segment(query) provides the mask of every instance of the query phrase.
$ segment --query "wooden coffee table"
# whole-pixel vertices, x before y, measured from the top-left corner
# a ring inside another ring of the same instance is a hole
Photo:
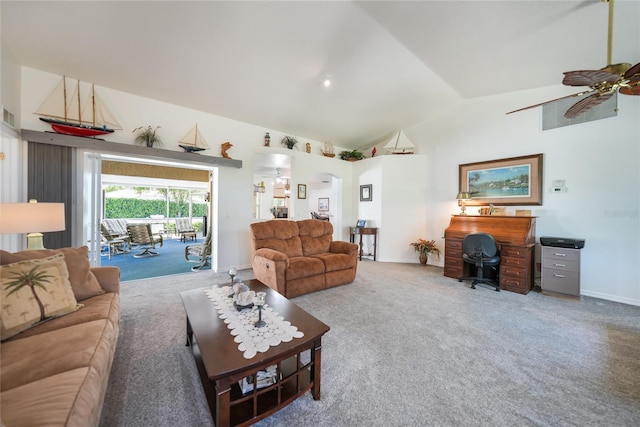
[[[266,303],[285,319],[304,333],[303,337],[284,342],[250,359],[244,358],[225,323],[218,316],[217,310],[202,288],[181,293],[187,317],[187,345],[191,346],[202,383],[216,427],[223,427],[235,425],[247,426],[269,416],[310,390],[315,401],[320,399],[321,369],[321,338],[330,328],[275,291],[255,279],[244,282],[253,290],[267,292]],[[277,365],[278,375],[275,384],[243,394],[237,382],[273,365]]]

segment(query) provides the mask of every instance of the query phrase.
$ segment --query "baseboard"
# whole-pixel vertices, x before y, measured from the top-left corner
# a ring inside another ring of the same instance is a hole
[[[620,297],[613,295],[597,292],[581,290],[581,295],[596,298],[602,299],[615,302],[627,304],[629,305],[640,306],[640,300],[629,298]]]

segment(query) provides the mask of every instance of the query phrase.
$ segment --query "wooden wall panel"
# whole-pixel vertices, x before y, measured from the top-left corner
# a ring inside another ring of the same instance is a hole
[[[28,147],[28,186],[27,191],[28,199],[36,199],[40,202],[60,202],[65,204],[65,220],[66,224],[65,231],[44,233],[43,241],[46,248],[53,249],[71,246],[72,238],[72,208],[74,203],[73,154],[74,148],[54,145],[29,142]]]

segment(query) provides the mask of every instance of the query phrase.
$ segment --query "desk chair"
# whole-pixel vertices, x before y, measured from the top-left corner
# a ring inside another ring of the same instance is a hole
[[[149,232],[149,227],[145,224],[127,224],[127,231],[132,245],[139,245],[143,251],[134,255],[134,258],[139,258],[145,256],[158,256],[157,252],[150,250],[155,248],[155,243]]]
[[[469,264],[475,265],[476,269],[476,276],[461,277],[457,280],[461,282],[464,280],[473,280],[471,288],[475,289],[476,284],[481,283],[494,287],[496,291],[500,291],[499,284],[489,278],[484,278],[484,267],[487,266],[496,269],[500,262],[500,258],[497,254],[497,248],[494,237],[489,234],[485,233],[470,233],[465,236],[463,240],[463,261]]]

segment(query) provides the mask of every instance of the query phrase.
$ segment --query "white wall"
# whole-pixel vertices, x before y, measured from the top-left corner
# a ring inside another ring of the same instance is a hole
[[[2,156],[0,160],[0,203],[23,202],[26,195],[26,187],[23,183],[25,170],[24,165],[25,151],[18,132],[14,129],[2,123],[0,141],[0,152]],[[14,115],[15,125],[20,122],[20,66],[15,63],[3,40],[2,45],[0,67],[0,104]],[[22,235],[8,235],[0,235],[0,248],[9,251],[17,251],[26,248],[26,238]]]
[[[434,239],[434,236],[427,236],[426,223],[426,192],[429,185],[427,178],[427,155],[393,155],[391,156],[379,156],[362,160],[354,163],[354,199],[358,219],[367,219],[367,227],[378,227],[377,252],[377,260],[387,262],[399,262],[418,263],[418,255],[409,244],[413,241],[422,238]],[[359,186],[372,184],[372,201],[359,201]],[[372,253],[373,236],[363,236],[364,253]]]
[[[107,88],[96,87],[96,91],[121,124],[124,129],[105,136],[105,149],[108,150],[108,141],[134,144],[133,128],[146,125],[161,126],[159,133],[162,143],[161,148],[179,151],[178,142],[197,122],[199,130],[212,148],[200,155],[220,156],[220,144],[229,141],[234,145],[228,152],[231,158],[243,160],[242,168],[221,167],[218,171],[218,198],[217,211],[219,236],[217,249],[213,255],[218,257],[218,269],[223,272],[233,265],[245,268],[251,266],[251,250],[249,234],[249,224],[255,221],[253,203],[254,154],[270,150],[292,156],[292,188],[297,188],[297,183],[307,183],[312,173],[325,172],[341,178],[345,188],[337,190],[340,198],[351,199],[351,170],[349,165],[338,159],[330,159],[320,155],[321,142],[298,138],[312,144],[312,154],[278,147],[272,142],[272,147],[263,147],[265,131],[271,132],[271,140],[279,143],[285,133],[154,100]],[[49,126],[41,121],[32,113],[60,81],[61,76],[22,66],[21,100],[22,104],[22,128],[40,131],[50,130]],[[295,199],[294,212],[307,213],[302,217],[307,218],[308,212],[303,200]],[[342,215],[350,215],[348,208]]]
[[[428,152],[429,183],[426,203],[427,215],[425,220],[428,236],[441,236],[449,222],[450,214],[460,212],[454,199],[458,188],[458,164],[543,153],[543,205],[528,207],[537,218],[537,236],[577,237],[586,239],[586,246],[581,253],[581,294],[640,305],[640,281],[637,267],[640,263],[640,98],[620,95],[618,117],[541,132],[539,108],[507,116],[503,113],[518,107],[557,97],[563,87],[553,87],[537,90],[469,100],[435,120],[427,120],[413,131],[426,135],[431,144],[420,147],[421,152]],[[566,179],[568,193],[550,193],[551,182],[557,179]],[[468,208],[469,213],[477,212],[476,208]],[[514,212],[515,207],[508,207],[508,212]]]
[[[361,217],[380,227],[379,260],[417,262],[417,257],[408,243],[420,237],[435,239],[443,247],[442,236],[452,214],[459,212],[455,197],[458,187],[458,164],[543,153],[543,205],[527,207],[537,216],[537,236],[585,237],[587,243],[582,253],[581,286],[583,294],[640,305],[640,283],[636,266],[640,264],[640,103],[639,97],[619,96],[619,117],[542,132],[537,108],[507,116],[503,112],[562,95],[564,87],[555,87],[468,100],[407,130],[420,156],[382,156],[353,163],[316,155],[322,144],[311,140],[313,154],[287,150],[292,156],[292,190],[300,183],[308,184],[315,173],[328,173],[343,185],[331,197],[334,216],[334,198],[342,204],[341,223],[336,227],[343,240],[348,240],[347,228]],[[275,147],[262,147],[265,130],[271,132],[272,141],[279,141],[284,133],[104,88],[97,88],[125,129],[107,138],[115,141],[133,143],[131,131],[138,126],[159,124],[165,141],[178,141],[196,122],[212,148],[211,155],[219,155],[219,144],[232,141],[231,157],[243,160],[243,169],[220,168],[219,229],[219,266],[222,271],[230,265],[248,266],[250,262],[248,226],[253,220],[253,155],[268,150],[286,150]],[[60,76],[22,67],[22,128],[48,130],[32,113],[59,81]],[[292,199],[292,211],[296,219],[307,217],[311,200]],[[373,202],[358,202],[360,184],[373,184]],[[551,180],[566,179],[568,193],[549,193]],[[180,150],[175,142],[163,148]],[[442,264],[443,258],[429,261]]]

